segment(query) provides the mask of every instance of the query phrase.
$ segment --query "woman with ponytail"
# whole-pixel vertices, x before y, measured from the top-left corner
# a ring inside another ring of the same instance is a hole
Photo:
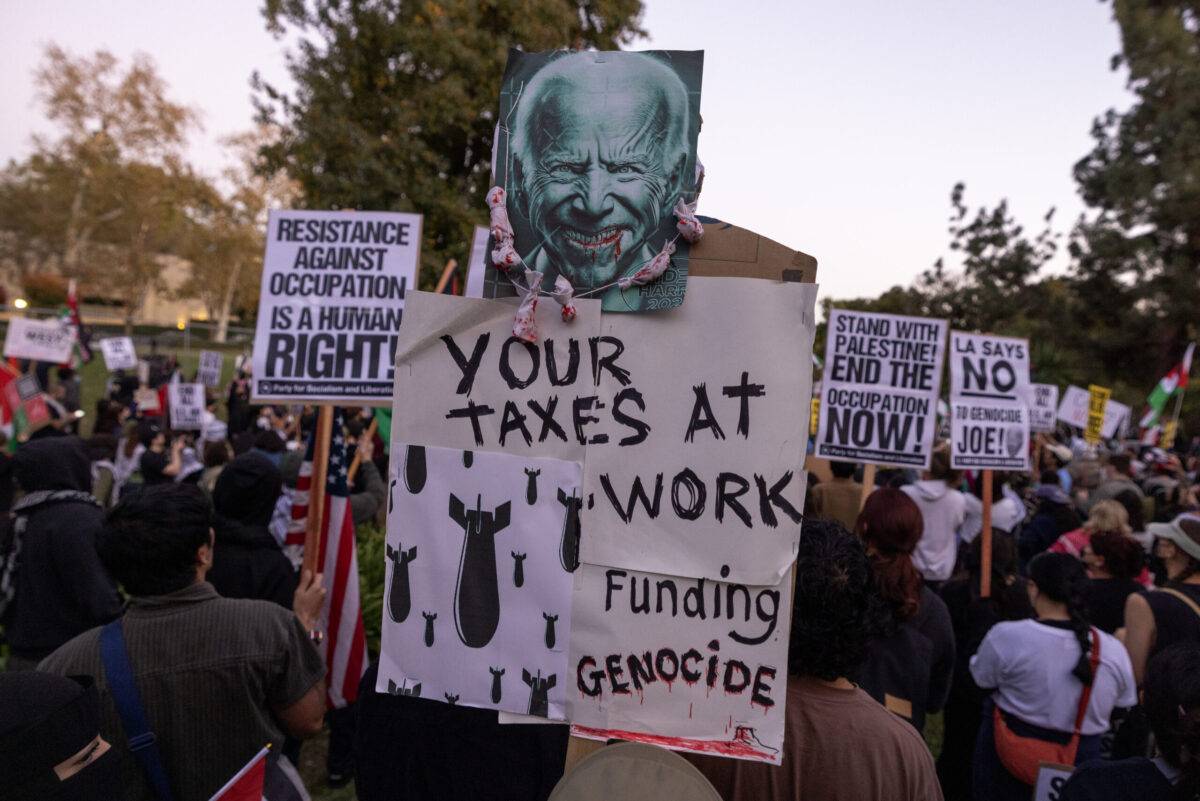
[[[1039,749],[1058,749],[1076,765],[1099,756],[1101,735],[1109,729],[1112,709],[1133,707],[1138,700],[1128,653],[1117,639],[1089,625],[1086,614],[1087,577],[1082,563],[1066,554],[1043,553],[1030,561],[1027,588],[1035,619],[999,623],[990,630],[969,665],[977,685],[992,692],[979,732],[974,758],[973,781],[975,801],[1029,799],[1038,761],[1029,764],[1029,755]]]
[[[857,678],[860,687],[894,713],[906,719],[921,732],[927,714],[940,711],[946,702],[954,669],[954,636],[949,614],[943,601],[925,585],[912,560],[912,554],[922,535],[924,525],[920,509],[908,495],[897,489],[883,487],[869,496],[856,522],[856,533],[863,540],[872,563],[873,580],[890,611],[885,628],[870,640],[866,659]]]

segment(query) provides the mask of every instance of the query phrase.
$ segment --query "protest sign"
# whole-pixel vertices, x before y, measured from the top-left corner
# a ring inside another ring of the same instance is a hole
[[[110,371],[135,369],[138,363],[132,338],[128,337],[112,337],[103,339],[99,342],[106,369]]]
[[[149,412],[156,413],[161,411],[161,403],[158,393],[153,389],[142,387],[134,391],[134,401],[139,412]]]
[[[1070,384],[1063,394],[1058,407],[1057,418],[1070,425],[1083,429],[1087,428],[1090,396],[1088,390]],[[1105,440],[1116,436],[1123,423],[1128,420],[1131,413],[1130,407],[1110,398],[1106,403],[1100,435]]]
[[[1028,342],[1023,339],[951,331],[950,340],[950,402],[952,415],[951,462],[954,469],[977,468],[1011,470],[1026,470],[1028,465],[1029,415],[1025,400],[1029,378]]]
[[[576,574],[570,659],[572,688],[568,708],[573,734],[593,739],[617,739],[646,742],[675,749],[780,764],[784,740],[784,714],[787,680],[787,652],[790,627],[790,576],[774,587],[751,586],[700,579],[688,579],[582,564]]]
[[[1061,792],[1074,771],[1073,766],[1043,762],[1039,767],[1033,793],[1033,801],[1059,801],[1063,797]]]
[[[813,382],[812,395],[810,403],[809,436],[815,437],[818,429],[819,421],[821,386],[821,382]]]
[[[69,362],[75,341],[75,329],[66,320],[38,320],[20,317],[14,317],[8,321],[8,325],[3,353],[4,357],[55,363]]]
[[[171,429],[176,430],[198,430],[202,429],[203,415],[205,408],[205,394],[203,385],[196,383],[182,383],[177,381],[168,384],[168,401]]]
[[[563,563],[560,545],[564,530],[576,522],[561,498],[578,498],[582,471],[578,462],[397,443],[389,495],[386,555],[388,566],[377,691],[413,695],[436,700],[562,720],[569,688],[567,652],[571,620],[571,574]]]
[[[1030,430],[1034,432],[1052,432],[1055,426],[1059,392],[1057,385],[1034,383],[1029,385],[1024,397],[1029,410]]]
[[[48,405],[36,378],[33,374],[22,374],[5,384],[5,401],[11,416],[15,417],[18,410],[24,417],[24,433],[32,432],[50,422],[51,418]]]
[[[819,457],[876,464],[928,467],[936,425],[936,405],[940,389],[947,321],[833,309],[829,317],[821,398],[821,411],[815,451]]]
[[[512,49],[502,79],[492,170],[494,185],[505,189],[505,207],[514,232],[514,247],[525,267],[538,272],[547,291],[561,274],[573,284],[576,293],[596,291],[605,311],[638,311],[666,309],[681,305],[687,288],[689,244],[676,230],[675,204],[695,202],[699,187],[696,152],[699,123],[703,51],[560,51],[531,53]],[[643,286],[617,287],[617,278],[632,274],[652,260],[669,242],[674,244],[669,266],[661,278]],[[514,295],[512,282],[491,263],[496,241],[489,240],[484,296],[501,297]]]
[[[487,228],[476,226],[474,230],[471,250],[468,262],[468,266],[464,297],[482,298],[484,290],[484,281],[487,259],[487,248],[489,233]]]
[[[1084,441],[1095,446],[1101,439],[1106,407],[1111,396],[1111,389],[1095,385],[1088,385],[1088,409],[1086,423],[1084,429]]]
[[[386,406],[392,395],[394,350],[406,294],[415,284],[421,238],[421,216],[387,212],[324,212],[288,210],[270,214],[253,357],[252,397],[255,402],[301,401]]]
[[[204,350],[200,352],[196,381],[208,387],[217,387],[220,383],[223,361],[222,353]]]

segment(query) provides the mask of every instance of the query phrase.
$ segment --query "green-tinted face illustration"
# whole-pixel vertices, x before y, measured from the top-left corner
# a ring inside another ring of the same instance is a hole
[[[602,286],[646,260],[644,245],[657,251],[664,243],[648,240],[679,195],[687,154],[686,135],[687,93],[677,76],[654,59],[626,53],[624,58],[597,62],[588,53],[560,58],[543,69],[525,89],[513,145],[518,155],[523,208],[554,264],[577,288]]]

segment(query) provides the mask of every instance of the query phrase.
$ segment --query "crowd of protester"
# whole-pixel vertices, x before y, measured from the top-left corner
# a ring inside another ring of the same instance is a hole
[[[1170,453],[1140,446],[1093,448],[1067,438],[1045,437],[1033,446],[1038,464],[1030,474],[964,474],[952,469],[946,445],[937,446],[927,471],[878,470],[873,487],[863,488],[861,465],[833,462],[825,481],[811,478],[796,566],[782,766],[687,754],[725,799],[1029,799],[1036,756],[1057,755],[1078,765],[1060,799],[1200,798],[1200,449]],[[146,800],[161,797],[205,801],[267,741],[294,763],[304,738],[329,729],[327,779],[335,787],[355,778],[358,798],[546,798],[562,773],[568,736],[565,726],[498,725],[495,713],[374,691],[376,665],[364,674],[357,704],[327,715],[320,641],[321,577],[302,570],[286,531],[315,409],[251,405],[248,377],[239,371],[224,397],[211,397],[199,431],[177,432],[137,378],[118,373],[98,405],[90,438],[80,439],[64,424],[45,426],[6,459],[0,472],[0,614],[8,660],[0,679],[0,797]],[[388,455],[365,410],[347,410],[345,436],[360,464],[350,501],[356,523],[383,519]],[[139,740],[121,699],[133,683],[154,741]],[[992,496],[990,552],[984,553],[982,496]],[[179,367],[163,358],[149,388],[163,387]],[[936,762],[923,737],[940,725],[943,743]],[[145,766],[151,750],[162,776]]]

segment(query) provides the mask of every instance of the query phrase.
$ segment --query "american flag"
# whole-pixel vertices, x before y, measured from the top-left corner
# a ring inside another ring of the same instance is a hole
[[[340,409],[334,409],[324,504],[323,525],[316,562],[317,569],[323,573],[328,591],[322,613],[322,622],[325,633],[324,645],[327,670],[327,705],[332,708],[344,707],[355,700],[359,683],[367,664],[365,639],[360,603],[355,531],[351,510],[343,415]],[[293,502],[292,524],[289,528],[288,543],[294,540],[293,529],[298,529],[301,546],[307,521],[314,454],[315,433],[309,443],[301,469]]]

